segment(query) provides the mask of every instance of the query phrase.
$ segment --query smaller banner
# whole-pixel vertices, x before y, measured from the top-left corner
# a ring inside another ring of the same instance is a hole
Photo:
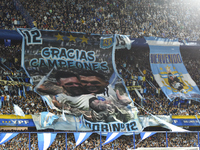
[[[142,140],[143,140],[157,133],[155,132],[142,132],[140,133],[141,139]]]
[[[102,144],[105,145],[113,141],[118,138],[125,133],[122,132],[111,132],[107,134],[106,141]]]
[[[91,131],[91,129],[95,129],[95,131],[110,132],[117,132],[121,131],[122,132],[129,131],[133,131],[137,132],[139,131],[136,127],[137,121],[141,124],[143,128],[150,126],[157,126],[160,124],[151,116],[139,116],[137,120],[133,120],[129,122],[125,123],[114,122],[110,125],[106,123],[96,122],[91,122],[84,119],[84,117],[75,117],[72,115],[65,115],[67,121],[63,121],[63,116],[61,115],[54,125],[51,125],[47,127],[42,127],[41,122],[41,114],[37,114],[39,115],[25,115],[25,117],[18,116],[14,115],[0,115],[0,126],[10,126],[31,127],[36,127],[38,131],[39,130],[44,130],[42,129],[50,128],[58,130],[79,130],[83,131],[83,129],[88,130],[86,131]],[[171,123],[172,121],[175,126],[174,121],[176,118],[170,116],[162,115],[157,116],[164,121]],[[195,119],[195,116],[189,116],[193,119]],[[133,130],[136,129],[137,129],[137,130]]]
[[[35,127],[35,124],[34,123],[31,115],[25,115],[25,117],[18,116],[14,115],[0,115],[0,126],[13,126],[28,127]]]
[[[32,84],[24,82],[14,81],[0,80],[0,84],[3,85],[20,85],[31,86]]]
[[[172,116],[173,123],[171,124],[178,126],[200,126],[200,116]]]
[[[93,132],[74,132],[75,142],[76,140],[76,146],[80,145],[80,144],[86,140],[88,138],[89,138],[92,133]]]
[[[150,65],[155,79],[168,99],[172,101],[173,100],[177,97],[180,97],[184,99],[195,99],[195,100],[200,98],[200,92],[196,84],[188,73],[183,63],[183,61],[180,52],[180,43],[176,40],[165,39],[161,38],[151,37],[147,37],[145,38],[150,48],[150,55],[149,57],[150,61]]]
[[[1,133],[0,136],[0,145],[4,143],[5,143],[13,138],[19,134],[17,133]]]
[[[38,139],[38,144],[39,150],[45,150],[49,148],[55,139],[57,134],[58,133],[37,133]]]

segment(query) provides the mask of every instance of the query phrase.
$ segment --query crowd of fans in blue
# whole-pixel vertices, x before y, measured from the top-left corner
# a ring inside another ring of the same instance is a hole
[[[167,37],[173,39],[177,38],[186,41],[198,41],[200,33],[199,12],[200,1],[198,1],[176,0],[165,0],[161,1],[157,0],[105,0],[103,1],[93,0],[14,0],[2,0],[0,3],[0,29],[11,30],[15,30],[19,28],[37,27],[38,29],[66,31],[71,32],[85,32],[89,34],[93,33],[100,34],[112,34],[116,33],[130,35],[131,38],[141,38],[145,36]],[[145,109],[139,109],[139,115],[146,115],[149,113],[157,115],[199,115],[200,111],[198,101],[188,100],[184,100],[177,98],[172,102],[168,100],[156,82],[151,71],[149,63],[149,52],[145,50],[141,53],[141,49],[137,49],[133,51],[123,50],[116,50],[116,63],[118,72],[124,80],[126,86],[140,86],[139,92],[145,98],[141,101],[133,89],[129,91],[131,96],[135,103],[143,107]],[[26,90],[26,97],[23,96],[23,85],[8,85],[0,84],[0,92],[1,96],[0,107],[0,114],[14,114],[13,103],[21,107],[26,114],[35,114],[48,110],[39,96],[33,90],[35,86],[25,86]],[[17,43],[7,46],[1,41],[0,48],[0,80],[17,81],[29,83],[29,79],[24,71],[21,67],[21,43]],[[200,62],[198,59],[198,53],[193,53],[183,50],[182,56],[186,68],[192,78],[199,87],[200,85],[199,74]],[[188,147],[193,146],[197,146],[196,134],[184,134],[184,139],[175,139],[179,135],[174,136],[173,133],[169,135],[168,143],[170,147],[179,146],[183,146]],[[138,144],[139,147],[166,147],[166,142],[165,135],[160,134]],[[125,140],[120,139],[106,146],[105,149],[113,148],[116,149],[126,149],[133,147],[131,138],[125,138]],[[28,134],[23,134],[12,140],[8,143],[0,146],[2,149],[12,149],[10,145],[20,141],[24,143],[28,143],[27,140]],[[94,137],[83,144],[82,146],[75,149],[95,149],[99,143],[99,139]],[[65,142],[61,141],[64,135],[59,135],[58,141],[53,144],[50,149],[65,149]],[[37,140],[36,135],[31,141],[31,149],[37,149]],[[74,148],[73,136],[69,136],[68,146],[69,150]],[[28,13],[30,18],[24,17],[23,12],[18,8],[23,8]],[[27,149],[28,144],[21,147],[21,145],[16,146],[16,149]],[[139,136],[135,139],[139,143]],[[188,143],[188,139],[195,139]],[[19,96],[19,90],[20,88],[21,96]],[[31,24],[28,20],[32,20]]]
[[[158,133],[142,141],[141,140],[140,135],[135,135],[135,140],[133,139],[133,135],[129,136],[122,136],[110,143],[105,145],[102,145],[102,149],[109,150],[109,149],[120,150],[130,150],[134,148],[134,142],[135,144],[135,148],[142,147],[168,147],[176,147],[174,148],[183,147],[198,147],[198,137],[197,133],[168,133],[167,136],[167,141],[166,138],[166,134],[164,133]],[[68,133],[67,136],[67,150],[100,150],[100,137],[99,135],[95,133],[90,136],[87,140],[78,146],[76,146],[76,145],[73,133]],[[4,144],[0,145],[0,148],[9,150],[13,149],[18,150],[27,150],[29,147],[29,134],[25,133],[20,133],[14,138],[8,142]],[[49,150],[66,150],[65,134],[61,133],[58,133],[55,140],[52,144],[48,149]],[[30,144],[32,150],[34,150],[38,149],[38,143],[37,134],[35,133],[31,133],[31,137]],[[106,138],[106,137],[102,136],[101,140],[101,144],[105,142]],[[12,145],[15,145],[15,148],[12,147]]]

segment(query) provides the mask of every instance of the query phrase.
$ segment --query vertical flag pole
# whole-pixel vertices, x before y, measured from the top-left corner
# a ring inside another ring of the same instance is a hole
[[[65,133],[65,149],[67,150],[67,133]]]
[[[29,133],[29,150],[31,150],[31,139],[30,141],[31,137],[31,133]]]
[[[198,146],[200,149],[199,137],[199,130],[198,133]]]
[[[101,130],[100,133],[100,150],[102,150],[102,139]]]
[[[166,147],[168,147],[168,135],[166,130]]]
[[[135,148],[135,132],[133,132],[133,140],[134,150]]]

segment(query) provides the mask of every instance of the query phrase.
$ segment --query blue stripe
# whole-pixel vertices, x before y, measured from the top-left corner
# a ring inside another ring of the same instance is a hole
[[[106,137],[106,142],[103,144],[104,145],[109,143],[113,141],[119,137],[124,134],[123,132],[118,132],[118,133],[115,132],[110,132],[107,134],[107,137]],[[115,136],[112,135],[117,134]],[[113,136],[113,137],[112,136]],[[112,138],[111,137],[112,137]]]
[[[17,133],[12,133],[13,134],[12,135],[5,139],[3,138],[7,136],[5,135],[11,134],[11,133],[1,133],[0,136],[0,145],[4,143],[5,143],[13,138],[19,134]],[[2,142],[2,140],[3,140],[3,141]]]
[[[47,133],[50,134],[50,142],[49,140],[48,142],[49,139],[45,138],[44,134],[46,133],[37,133],[38,139],[38,146],[39,150],[44,150],[46,144],[46,147],[47,145],[46,149],[51,146],[51,145],[55,139],[57,134],[58,133]]]
[[[92,133],[93,132],[80,132],[82,133],[78,132],[74,132],[75,141],[76,141],[77,145],[75,146],[78,146],[79,145],[87,139],[89,138]],[[83,139],[78,143],[77,142],[79,139],[79,138]],[[85,135],[84,137],[82,136]]]

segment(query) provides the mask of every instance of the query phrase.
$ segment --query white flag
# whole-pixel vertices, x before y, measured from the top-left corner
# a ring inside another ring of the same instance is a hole
[[[14,105],[14,109],[15,115],[21,116],[25,117],[25,115],[21,108],[17,105],[13,104]]]

